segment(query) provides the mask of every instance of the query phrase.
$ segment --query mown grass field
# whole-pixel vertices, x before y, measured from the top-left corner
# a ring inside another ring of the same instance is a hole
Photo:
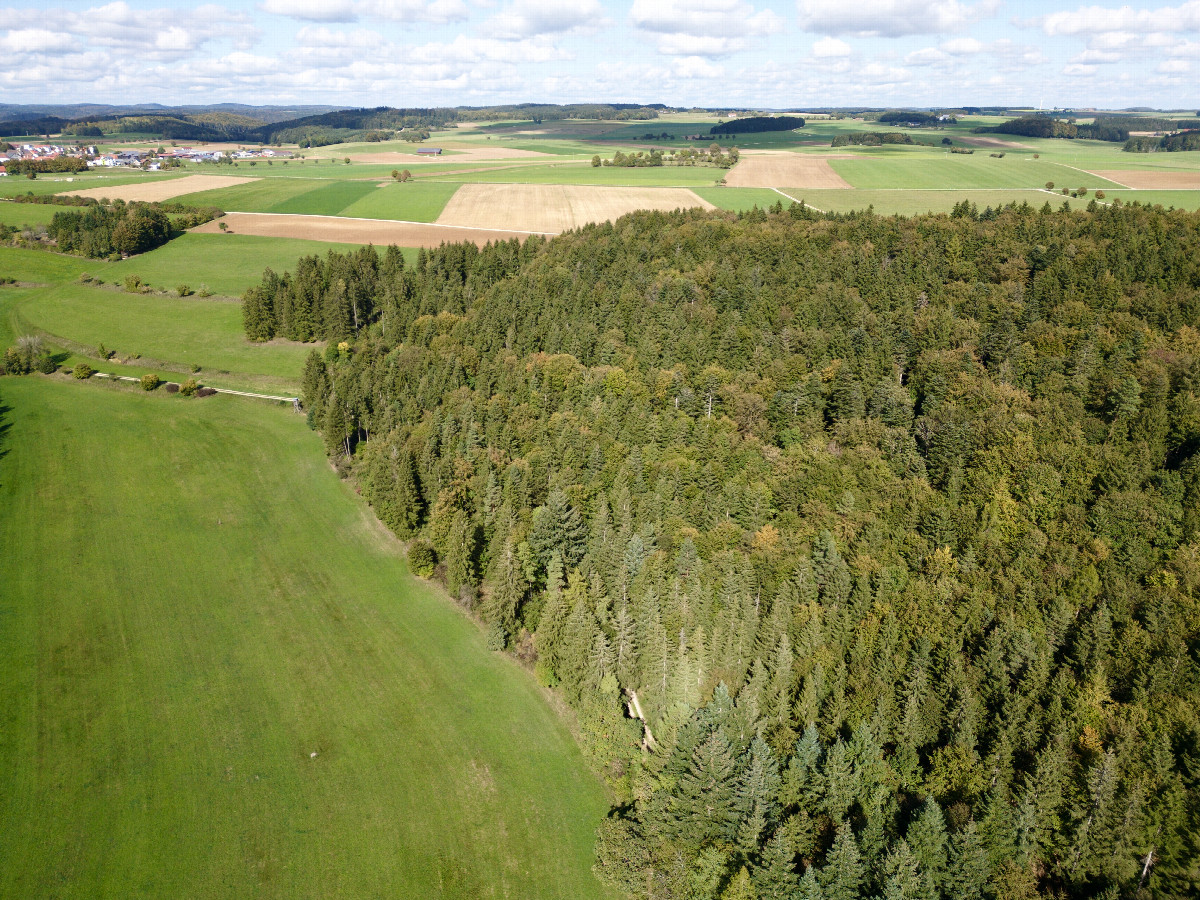
[[[35,376],[0,380],[6,419],[0,466],[0,710],[0,897],[150,897],[233,898],[427,897],[432,898],[587,898],[601,895],[590,871],[595,827],[607,803],[532,678],[486,648],[480,631],[432,589],[409,578],[397,546],[326,463],[319,438],[290,410],[228,398],[190,400],[99,383]]]
[[[157,295],[131,294],[119,290],[64,283],[53,287],[22,290],[14,302],[17,321],[33,330],[45,332],[52,343],[55,337],[92,348],[101,343],[123,358],[137,356],[187,367],[200,366],[204,377],[223,387],[220,375],[259,376],[253,382],[261,388],[296,389],[309,345],[289,343],[254,344],[243,338],[241,304],[228,300],[165,297]]]
[[[46,204],[30,203],[0,202],[0,224],[13,226],[34,225],[44,225],[49,223],[55,213],[62,211],[64,207]]]
[[[163,180],[185,174],[196,174],[185,170],[178,175],[165,175],[158,173],[148,173],[125,171],[117,171],[96,173],[92,172],[68,175],[62,174],[44,174],[35,179],[11,176],[0,179],[0,197],[9,197],[29,193],[39,195],[65,193],[92,188]]]
[[[861,159],[834,159],[829,162],[832,168],[855,188],[866,190],[901,188],[910,190],[1040,188],[1047,182],[1054,182],[1057,187],[1115,188],[1119,186],[1106,179],[1075,170],[1054,162],[1006,153],[1004,158],[992,158],[986,151],[979,150],[973,155],[927,152],[921,155],[911,154],[901,157]]]

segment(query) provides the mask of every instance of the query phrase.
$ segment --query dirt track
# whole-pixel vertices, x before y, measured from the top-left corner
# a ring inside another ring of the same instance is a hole
[[[245,184],[260,179],[244,177],[200,175],[193,175],[175,179],[137,184],[127,184],[109,187],[99,187],[82,190],[68,190],[61,193],[97,199],[105,198],[148,202],[168,200],[177,196],[196,192]]]
[[[727,185],[737,187],[783,187],[818,189],[849,189],[853,187],[834,171],[827,161],[829,157],[803,156],[783,151],[744,151],[737,165],[731,169],[725,179]]]
[[[538,232],[559,232],[592,223],[613,220],[632,211],[643,209],[668,211],[680,208],[700,207],[710,209],[715,208],[690,190],[683,188],[650,188],[602,186],[524,184],[465,184],[451,197],[437,223],[484,228],[510,228]]]
[[[1143,170],[1095,170],[1090,173],[1133,189],[1152,190],[1193,190],[1200,189],[1200,172],[1195,171]]]
[[[432,224],[323,216],[239,213],[234,212],[192,230],[196,233],[220,233],[219,223],[224,223],[233,234],[294,238],[337,243],[372,244],[383,246],[394,244],[405,247],[437,247],[443,243],[472,242],[481,246],[487,243],[527,237],[529,232],[493,229],[452,227]]]

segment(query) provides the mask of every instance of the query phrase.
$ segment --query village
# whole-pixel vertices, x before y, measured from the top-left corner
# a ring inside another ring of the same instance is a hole
[[[0,176],[9,176],[8,166],[15,162],[46,161],[67,157],[84,160],[89,168],[140,168],[150,171],[177,166],[186,161],[216,163],[226,160],[289,159],[295,155],[289,151],[271,147],[227,149],[222,147],[211,149],[184,147],[159,148],[155,150],[133,148],[107,151],[102,154],[96,145],[77,145],[47,142],[10,145],[8,149],[0,151]]]

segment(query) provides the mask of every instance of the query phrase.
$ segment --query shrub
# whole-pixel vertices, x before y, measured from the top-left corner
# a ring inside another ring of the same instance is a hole
[[[52,374],[59,368],[49,351],[43,350],[36,359],[35,368],[42,374]]]
[[[1078,196],[1082,197],[1087,195],[1088,191],[1087,187],[1079,187],[1077,191]]]
[[[145,291],[147,286],[142,281],[139,275],[130,274],[126,276],[123,283],[125,292],[136,293],[141,293]]]
[[[185,396],[193,396],[199,388],[199,385],[194,378],[190,378],[179,385],[179,392]]]
[[[179,297],[184,297],[189,296],[195,292],[186,284],[180,284],[175,288]]]
[[[206,298],[212,296],[212,292],[204,285],[202,285],[197,293],[197,297]]]
[[[5,350],[3,358],[3,370],[5,374],[12,375],[22,375],[28,373],[28,368],[24,356],[16,346],[10,346]]]
[[[106,360],[110,358],[114,355],[115,351],[110,350],[102,343],[97,346],[96,352],[99,359]]]
[[[95,371],[90,365],[85,362],[79,362],[74,368],[72,373],[74,378],[82,380],[87,379],[94,375]]]
[[[427,578],[433,574],[436,563],[436,555],[432,544],[422,539],[413,541],[409,548],[408,557],[411,570],[419,576]]]
[[[1047,181],[1045,184],[1045,190],[1053,190],[1055,185],[1053,181]]]
[[[160,380],[157,374],[149,373],[142,376],[140,380],[140,383],[143,390],[149,392],[154,390],[160,385]]]
[[[1094,195],[1096,199],[1100,199],[1101,200],[1105,199],[1105,192],[1102,190],[1097,190]]]

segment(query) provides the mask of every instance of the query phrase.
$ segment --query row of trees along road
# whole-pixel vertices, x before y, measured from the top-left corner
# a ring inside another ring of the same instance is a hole
[[[291,275],[269,275],[245,298],[248,334],[327,339],[332,349],[309,357],[302,387],[311,422],[390,528],[488,625],[491,643],[523,658],[578,711],[583,744],[619,797],[600,829],[597,872],[637,897],[974,898],[1195,897],[1199,892],[1200,668],[1200,215],[1116,204],[1081,212],[1024,206],[982,211],[961,203],[950,217],[818,216],[800,206],[747,213],[640,213],[543,241],[441,246],[407,267],[395,249],[305,259]]]

